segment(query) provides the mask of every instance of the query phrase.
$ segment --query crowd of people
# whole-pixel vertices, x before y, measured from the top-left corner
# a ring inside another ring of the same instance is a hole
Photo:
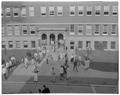
[[[15,56],[12,56],[8,58],[10,59],[6,60],[8,61],[2,60],[2,73],[4,77],[5,81],[7,79],[10,73],[11,72],[15,69],[18,64],[20,64],[20,63],[16,58]]]
[[[35,66],[34,71],[36,75],[37,78],[38,69],[37,64],[40,64],[42,60],[46,55],[47,54],[46,60],[46,64],[49,64],[51,59],[52,61],[54,58],[53,54],[56,51],[51,51],[52,53],[49,53],[51,52],[45,48],[41,49],[40,49],[34,52],[27,52],[25,57],[23,57],[19,62],[15,57],[15,56],[10,57],[8,61],[5,62],[5,61],[2,62],[3,66],[2,65],[2,70],[4,78],[7,79],[9,72],[13,70],[18,64],[23,63],[25,68],[27,69],[30,64],[33,64]],[[63,63],[61,64],[59,68],[60,68],[60,80],[66,79],[70,79],[71,78],[70,73],[70,69],[71,71],[70,67],[71,63],[70,65],[71,62],[73,67],[73,71],[79,72],[77,71],[79,71],[79,67],[83,68],[85,70],[89,69],[90,61],[90,59],[86,56],[85,55],[83,59],[82,56],[74,54],[72,54],[70,60],[68,57],[67,47],[64,52],[59,52],[59,54],[55,56],[59,56],[57,57],[57,61],[63,60],[62,61]],[[55,68],[56,67],[52,66],[51,73],[51,75],[55,76],[56,75]],[[37,70],[37,74],[36,72]],[[35,80],[37,80],[36,78]]]

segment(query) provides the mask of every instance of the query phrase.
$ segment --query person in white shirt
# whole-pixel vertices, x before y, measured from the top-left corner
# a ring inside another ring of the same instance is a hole
[[[8,63],[10,62],[6,62],[6,67],[8,70],[9,71],[10,64]]]
[[[2,73],[4,77],[5,81],[7,79],[8,75],[7,76],[8,71],[7,73],[7,67],[5,65],[2,69]]]

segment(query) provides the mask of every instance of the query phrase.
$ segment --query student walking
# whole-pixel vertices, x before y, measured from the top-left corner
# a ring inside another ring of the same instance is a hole
[[[55,72],[55,68],[53,66],[51,69],[52,80],[50,81],[55,82],[56,81],[55,78],[56,73]]]
[[[73,71],[77,71],[78,73],[78,69],[77,66],[78,68],[77,63],[77,58],[75,58],[75,61],[73,63]]]

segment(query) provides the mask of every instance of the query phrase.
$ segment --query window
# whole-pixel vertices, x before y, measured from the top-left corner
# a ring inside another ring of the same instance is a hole
[[[41,7],[41,14],[42,16],[46,16],[46,7]]]
[[[14,28],[14,34],[16,35],[20,35],[20,26],[19,25],[15,25]]]
[[[84,14],[84,7],[82,6],[78,6],[78,16],[83,16]]]
[[[36,32],[35,28],[35,27],[36,26],[32,25],[30,27],[30,32],[31,34],[35,34],[35,30]]]
[[[71,24],[70,27],[70,34],[73,35],[74,33],[74,24]]]
[[[83,34],[83,26],[84,25],[80,24],[78,26],[78,34]]]
[[[35,7],[31,6],[29,8],[29,16],[34,16],[34,8]]]
[[[6,27],[2,26],[2,36],[6,35],[5,34],[5,28]]]
[[[114,24],[113,23],[112,27],[111,31],[112,29],[111,34],[113,35],[117,34],[117,26],[118,25]]]
[[[72,40],[70,43],[70,49],[74,49],[74,42]]]
[[[9,48],[13,48],[13,41],[8,41],[8,46]]]
[[[100,16],[101,10],[101,6],[95,6],[95,14],[96,16]]]
[[[57,15],[59,16],[63,16],[63,7],[62,6],[58,6],[57,9]]]
[[[75,16],[75,6],[71,6],[69,7],[70,15],[71,16]]]
[[[11,9],[10,8],[6,8],[5,11],[6,17],[10,17],[11,15]]]
[[[55,15],[55,11],[53,6],[49,7],[49,14],[50,16],[54,16]]]
[[[89,48],[87,49],[91,48],[91,42],[90,41],[86,41],[86,48]]]
[[[86,12],[87,10],[87,16],[91,16],[92,14],[92,6],[87,6]]]
[[[22,17],[26,17],[27,16],[27,12],[26,7],[22,7],[21,11],[21,15]]]
[[[8,25],[7,28],[7,35],[9,36],[13,35],[13,29],[11,25]]]
[[[82,41],[78,41],[78,48],[81,48],[82,50]]]
[[[2,48],[6,48],[6,46],[5,41],[2,41]]]
[[[112,12],[113,16],[119,15],[118,14],[118,7],[116,6],[112,6]]]
[[[101,25],[97,24],[95,26],[95,35],[99,35],[100,33],[100,26]]]
[[[34,48],[36,47],[36,45],[35,41],[31,41],[31,47]]]
[[[23,41],[23,48],[28,48],[28,41]]]
[[[103,41],[103,49],[107,49],[107,41]]]
[[[111,41],[111,49],[116,49],[116,42],[115,41]]]
[[[108,16],[109,14],[109,6],[104,6],[104,16]]]
[[[27,25],[23,25],[22,27],[22,31],[25,36],[28,32],[27,29]]]
[[[21,45],[20,41],[16,41],[16,48],[20,48],[21,46]]]
[[[109,30],[109,26],[108,25],[104,25],[103,28],[103,35],[107,35]]]
[[[19,15],[19,8],[13,8],[13,15],[14,17],[18,17]]]
[[[86,25],[86,35],[91,35],[92,33],[92,25],[88,25],[90,24]]]

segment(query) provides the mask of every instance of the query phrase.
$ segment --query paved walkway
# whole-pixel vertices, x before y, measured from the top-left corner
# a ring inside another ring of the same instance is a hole
[[[40,79],[39,79],[40,81],[40,85],[43,81],[43,85],[45,82],[45,84],[49,83],[53,84],[50,86],[53,92],[58,92],[56,93],[62,92],[66,92],[71,93],[70,92],[73,87],[70,85],[69,85],[70,89],[67,87],[65,87],[65,89],[61,91],[59,91],[59,88],[64,86],[65,85],[67,85],[70,83],[79,85],[77,84],[83,84],[87,81],[88,81],[87,79],[91,78],[92,81],[99,81],[94,79],[97,78],[100,80],[101,80],[101,78],[108,80],[108,82],[112,82],[113,81],[107,79],[117,79],[117,73],[115,72],[104,72],[91,69],[85,70],[81,68],[79,68],[79,72],[74,72],[72,69],[72,64],[70,64],[70,72],[69,72],[72,78],[74,79],[74,78],[80,81],[69,80],[71,81],[60,81],[60,80],[55,83],[51,83],[51,73],[50,73],[52,65],[53,66],[55,67],[56,75],[57,76],[59,76],[59,68],[61,64],[62,63],[63,63],[62,61],[58,62],[60,61],[55,62],[51,61],[49,61],[49,64],[46,64],[46,61],[47,55],[43,60],[38,66],[39,66],[39,72],[38,74]],[[30,66],[26,69],[24,66],[24,64],[20,64],[13,72],[10,77],[9,77],[7,81],[3,81],[3,92],[6,93],[11,93],[15,92],[13,93],[24,92],[26,88],[26,87],[32,90],[32,89],[36,89],[32,87],[29,88],[29,85],[27,83],[31,84],[31,82],[34,86],[33,78],[34,74],[33,72],[34,66],[32,65],[28,65]],[[84,92],[82,93],[86,92],[87,94],[87,92],[91,93],[89,92],[95,92],[92,90],[96,89],[99,89],[99,87],[98,88],[83,86],[78,85],[80,86],[77,88],[75,87],[74,89],[77,89],[73,91],[71,92],[79,92],[77,93]],[[63,86],[51,86],[53,85],[57,85],[58,83],[58,85],[62,84]],[[77,90],[78,89],[81,89],[81,91]],[[54,90],[56,89],[58,88],[58,90]],[[113,90],[109,90],[109,92],[111,91]],[[110,89],[112,89],[111,86]],[[102,87],[100,88],[101,89],[102,89]],[[105,88],[106,89],[109,87]],[[100,90],[102,91],[104,90],[102,90]],[[66,91],[65,90],[66,88]]]

